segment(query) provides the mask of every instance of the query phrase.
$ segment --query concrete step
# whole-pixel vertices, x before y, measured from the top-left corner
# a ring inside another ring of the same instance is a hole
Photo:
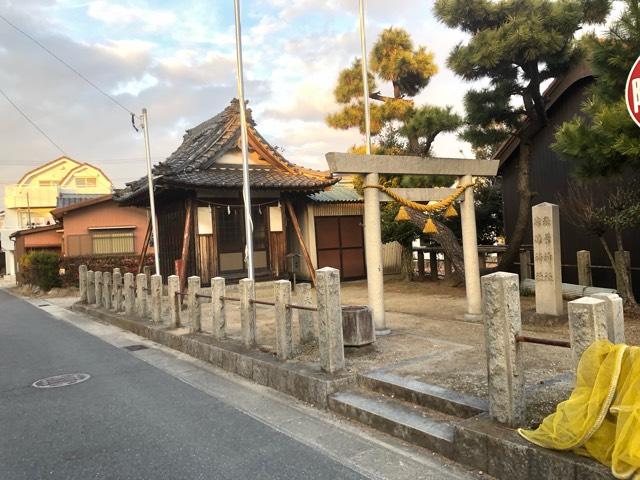
[[[484,400],[459,393],[439,386],[428,384],[389,373],[381,372],[370,372],[359,376],[359,384],[369,390],[437,411],[450,415],[462,418],[468,418],[479,414],[488,410],[488,403]]]
[[[454,453],[454,418],[440,413],[377,394],[360,390],[351,390],[336,393],[329,397],[328,405],[331,410],[366,425],[411,443],[431,450],[451,458]]]

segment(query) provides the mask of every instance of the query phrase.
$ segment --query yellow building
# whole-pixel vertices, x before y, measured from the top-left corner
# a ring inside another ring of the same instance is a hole
[[[59,198],[65,196],[76,196],[80,198],[91,196],[108,194],[112,193],[112,182],[98,167],[85,163],[81,163],[67,157],[60,157],[25,173],[21,179],[15,184],[6,186],[4,192],[4,224],[0,231],[0,244],[6,255],[6,267],[8,276],[14,274],[13,242],[9,239],[9,235],[18,230],[54,223],[54,219],[50,216],[50,211],[58,206]]]

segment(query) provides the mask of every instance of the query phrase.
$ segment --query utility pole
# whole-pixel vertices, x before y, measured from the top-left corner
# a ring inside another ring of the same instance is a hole
[[[253,241],[253,225],[251,217],[251,203],[249,177],[248,144],[247,126],[245,106],[243,68],[242,54],[240,8],[239,0],[234,0],[235,28],[237,75],[237,89],[238,91],[241,133],[243,184],[244,216],[245,225],[246,249],[245,253],[247,268],[247,276],[250,280],[254,280]]]
[[[367,274],[368,303],[371,309],[377,335],[385,335],[391,332],[386,326],[384,300],[384,281],[382,259],[381,224],[379,191],[375,188],[364,188],[364,230],[367,247],[365,251]],[[365,149],[366,155],[371,155],[371,136],[367,52],[365,26],[365,11],[364,0],[359,0],[360,37],[362,60],[363,97],[365,120]],[[368,173],[365,178],[365,185],[379,185],[379,173]]]
[[[147,109],[143,108],[141,117],[143,132],[145,147],[145,152],[147,167],[148,186],[149,194],[152,232],[154,245],[155,273],[160,275],[159,249],[158,232],[155,205],[155,199],[150,148]]]

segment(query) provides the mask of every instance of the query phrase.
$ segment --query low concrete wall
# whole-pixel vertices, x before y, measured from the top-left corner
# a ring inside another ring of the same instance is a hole
[[[327,408],[328,396],[335,392],[356,384],[356,375],[343,373],[330,375],[321,371],[320,365],[284,363],[277,360],[270,354],[258,351],[248,350],[234,342],[214,340],[211,336],[202,334],[190,334],[178,335],[163,327],[139,320],[134,320],[121,314],[117,314],[83,304],[76,303],[71,310],[88,314],[96,318],[149,339],[155,342],[184,353],[251,380],[261,385],[269,387],[323,409]]]

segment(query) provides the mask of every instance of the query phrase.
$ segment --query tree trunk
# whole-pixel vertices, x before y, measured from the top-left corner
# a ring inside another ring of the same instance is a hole
[[[519,255],[520,248],[528,225],[531,214],[531,202],[532,194],[530,187],[531,139],[521,139],[518,163],[518,168],[517,189],[519,196],[519,203],[516,221],[507,249],[503,255],[499,264],[496,270],[503,270],[507,269],[515,262]]]
[[[401,280],[412,281],[413,279],[413,254],[412,245],[407,245],[401,244],[402,249],[401,252]]]
[[[614,256],[604,236],[598,236],[599,239],[617,277],[619,276],[622,280],[623,286],[623,291],[619,292],[623,298],[626,307],[632,310],[637,311],[639,307],[636,301],[634,293],[631,287],[631,283],[629,275],[629,271],[626,267],[626,265],[619,265]]]
[[[436,226],[438,231],[430,236],[443,250],[445,255],[449,258],[454,268],[453,276],[453,285],[460,285],[464,283],[464,258],[462,248],[456,236],[452,230],[442,223],[435,219],[432,219]],[[407,209],[413,223],[417,225],[422,229],[428,217],[424,214],[411,209]]]

